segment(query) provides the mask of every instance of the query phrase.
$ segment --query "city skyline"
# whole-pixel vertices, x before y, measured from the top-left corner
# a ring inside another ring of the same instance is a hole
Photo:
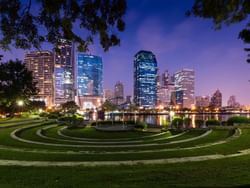
[[[125,95],[131,95],[133,92],[133,55],[140,50],[150,50],[155,54],[158,62],[158,66],[161,71],[168,70],[173,73],[184,68],[192,68],[196,73],[195,96],[206,95],[212,95],[218,88],[223,94],[223,105],[226,105],[228,99],[231,95],[235,95],[240,103],[248,105],[250,104],[248,93],[250,92],[249,78],[248,74],[250,67],[246,62],[247,54],[243,51],[244,45],[241,41],[236,38],[242,24],[233,26],[217,31],[213,31],[211,21],[202,20],[194,18],[189,18],[185,16],[185,11],[189,9],[192,5],[193,1],[186,1],[181,3],[171,0],[167,2],[164,7],[164,2],[154,1],[153,6],[150,1],[144,0],[139,3],[132,1],[128,1],[128,10],[125,18],[127,25],[126,31],[121,34],[121,46],[110,49],[111,50],[105,54],[96,42],[91,48],[91,54],[97,55],[102,57],[104,66],[104,88],[112,88],[117,80],[123,81],[124,85]],[[12,52],[4,52],[4,60],[19,58],[23,60],[25,54],[23,50],[12,50]],[[52,46],[44,45],[42,50],[51,50]],[[113,77],[117,78],[115,81]]]

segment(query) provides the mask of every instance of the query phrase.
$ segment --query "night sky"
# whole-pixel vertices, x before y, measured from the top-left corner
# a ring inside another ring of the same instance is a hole
[[[133,57],[136,52],[140,50],[151,50],[156,56],[160,73],[167,69],[172,73],[183,68],[191,68],[195,70],[195,95],[212,95],[216,89],[220,89],[223,95],[223,105],[225,105],[230,95],[235,95],[237,100],[242,104],[250,105],[250,81],[250,64],[245,63],[247,55],[243,50],[245,46],[242,41],[238,39],[238,34],[245,24],[243,23],[226,27],[216,32],[213,28],[212,21],[203,19],[186,17],[185,12],[192,6],[193,0],[129,0],[127,12],[125,18],[127,24],[125,32],[119,34],[122,44],[118,47],[114,47],[106,53],[101,49],[99,44],[95,43],[91,48],[91,54],[98,55],[103,58],[104,66],[104,88],[113,89],[116,81],[124,82],[126,95],[133,95]],[[22,60],[26,51],[13,49],[11,52],[4,52],[4,60],[14,59],[18,58]],[[51,45],[44,45],[44,49],[51,49]]]

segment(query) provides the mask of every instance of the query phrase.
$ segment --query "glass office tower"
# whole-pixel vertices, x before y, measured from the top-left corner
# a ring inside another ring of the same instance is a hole
[[[81,109],[95,109],[101,106],[102,101],[103,89],[103,65],[101,57],[86,54],[82,53],[78,53],[76,59],[76,79],[75,86],[77,93],[76,103],[79,105]]]
[[[54,99],[55,104],[57,105],[70,101],[74,100],[74,94],[75,96],[74,87],[74,45],[69,41],[62,39],[60,39],[58,44],[57,47],[58,49],[54,51],[55,56],[54,75],[54,80],[55,87],[54,85],[55,90]]]
[[[102,87],[103,79],[103,66],[101,57],[79,53],[78,52],[77,59],[77,86],[76,84],[77,90],[77,95],[80,96],[84,96],[88,95],[95,96],[102,96],[103,92],[103,85]]]
[[[134,101],[137,106],[139,106],[147,108],[155,107],[156,106],[157,98],[157,62],[155,56],[152,52],[148,51],[140,51],[135,55],[134,62]]]

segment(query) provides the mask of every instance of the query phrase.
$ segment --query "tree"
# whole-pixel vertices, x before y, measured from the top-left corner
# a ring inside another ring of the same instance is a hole
[[[112,103],[108,100],[107,100],[103,103],[102,108],[102,110],[105,111],[114,111],[118,109],[118,107],[114,104]]]
[[[215,29],[219,29],[224,25],[228,26],[232,24],[238,23],[247,20],[246,26],[240,32],[238,37],[245,43],[249,44],[250,42],[250,22],[248,19],[248,17],[250,13],[250,1],[248,0],[196,0],[191,10],[187,11],[187,15],[190,16],[190,15],[194,16],[208,19],[212,19]],[[245,48],[245,51],[249,52],[250,48]],[[247,59],[247,62],[250,63],[250,59]],[[250,54],[247,56],[250,57]]]
[[[73,101],[69,101],[65,103],[64,103],[61,105],[64,112],[71,113],[73,114],[76,113],[77,109],[79,109],[79,106]]]
[[[42,109],[43,111],[46,107],[46,105],[44,101],[29,101],[29,102],[28,106],[29,110],[37,110],[35,111]]]
[[[21,0],[0,0],[0,30],[2,34],[0,41],[0,48],[8,50],[11,44],[16,48],[27,49],[34,47],[38,49],[40,48],[43,42],[49,42],[56,46],[59,39],[64,39],[79,43],[78,50],[83,51],[88,50],[88,45],[93,43],[94,36],[98,35],[101,45],[106,52],[111,46],[119,45],[120,39],[116,36],[117,31],[122,32],[125,28],[125,24],[123,19],[126,9],[126,0],[52,0],[39,0],[35,1],[29,0],[25,1]],[[84,37],[80,36],[78,33],[84,33]]]
[[[31,97],[38,94],[38,89],[36,88],[36,84],[33,80],[32,72],[27,70],[25,66],[22,62],[18,60],[14,61],[10,60],[9,62],[3,63],[0,64],[0,100],[1,110],[5,112],[8,112],[13,114],[14,112],[17,108],[17,102],[20,101],[25,104],[29,99]]]

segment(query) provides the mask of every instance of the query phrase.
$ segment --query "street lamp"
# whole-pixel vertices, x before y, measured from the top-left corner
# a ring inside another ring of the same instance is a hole
[[[24,105],[24,101],[22,100],[18,100],[17,103],[18,106],[22,107]]]

